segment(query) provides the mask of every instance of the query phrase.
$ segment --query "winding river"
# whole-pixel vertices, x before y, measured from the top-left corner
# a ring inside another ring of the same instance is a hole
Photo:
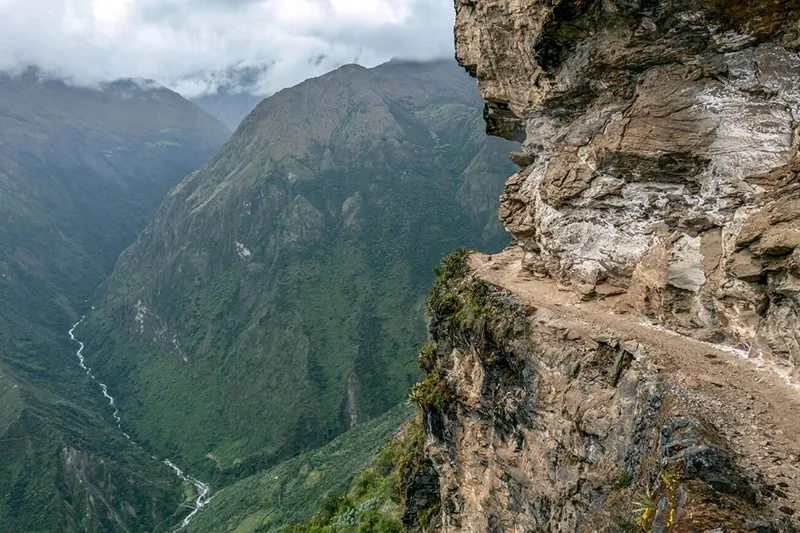
[[[187,527],[191,521],[211,500],[211,489],[209,485],[195,478],[188,475],[168,459],[164,459],[162,463],[171,468],[179,479],[194,486],[198,493],[191,511],[183,520],[181,526],[174,531],[180,531]],[[112,415],[115,423],[127,440],[138,446],[122,428],[122,421],[114,399],[109,393],[107,385],[99,381],[86,365],[83,351],[85,346],[83,342],[77,339],[74,334],[75,330],[85,319],[86,314],[68,330],[69,339],[79,345],[76,354],[80,366],[86,373],[100,388],[103,395],[108,401],[113,411]]]

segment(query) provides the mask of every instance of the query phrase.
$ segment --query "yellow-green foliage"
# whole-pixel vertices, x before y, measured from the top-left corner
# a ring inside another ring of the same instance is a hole
[[[408,403],[419,408],[427,407],[436,409],[443,412],[447,407],[455,398],[455,393],[447,380],[445,371],[440,369],[436,369],[427,374],[424,380],[414,385],[409,394]]]
[[[403,503],[403,479],[414,472],[414,463],[417,459],[424,439],[421,422],[418,416],[416,419],[405,424],[394,438],[382,448],[370,465],[354,479],[348,492],[328,495],[320,505],[318,511],[309,521],[284,528],[283,533],[401,533],[403,529],[401,522]]]
[[[418,363],[421,369],[425,372],[429,372],[434,369],[436,361],[436,344],[428,341],[421,349],[418,355]]]
[[[637,526],[642,530],[648,532],[652,531],[654,522],[657,518],[657,514],[663,515],[659,522],[663,527],[663,531],[671,531],[676,522],[679,505],[678,489],[680,485],[682,465],[669,466],[665,464],[659,475],[659,483],[655,491],[648,491],[644,494],[637,495],[634,501],[634,512]],[[663,513],[659,513],[659,509],[663,509]]]
[[[633,503],[634,505],[633,511],[636,517],[636,525],[645,530],[648,530],[650,524],[654,513],[656,509],[656,504],[650,491],[636,496]]]

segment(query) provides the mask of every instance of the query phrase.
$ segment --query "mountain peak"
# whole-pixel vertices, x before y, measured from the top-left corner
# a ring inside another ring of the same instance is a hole
[[[180,442],[180,458],[198,469],[220,469],[233,479],[257,465],[269,464],[303,447],[321,445],[350,426],[376,416],[402,401],[415,373],[405,365],[414,358],[406,348],[407,339],[424,340],[423,322],[416,313],[439,254],[463,242],[497,248],[505,241],[491,206],[508,168],[506,143],[484,137],[474,83],[451,63],[440,77],[424,72],[394,76],[393,66],[374,70],[351,64],[265,98],[212,160],[173,189],[148,228],[120,258],[107,295],[89,321],[96,338],[125,338],[118,347],[94,345],[88,351],[107,361],[106,370],[117,377],[112,387],[132,399],[127,419],[138,433],[159,446]],[[171,376],[170,395],[160,395],[158,375]],[[193,416],[176,425],[168,421],[192,404]],[[263,412],[282,412],[271,424],[255,423]],[[432,98],[416,98],[414,90],[429,94]],[[204,437],[184,439],[196,430]],[[125,317],[122,323],[108,319],[113,316]],[[469,99],[452,98],[467,92]]]

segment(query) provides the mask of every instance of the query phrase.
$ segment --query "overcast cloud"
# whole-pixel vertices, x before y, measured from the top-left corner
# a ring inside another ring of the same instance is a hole
[[[14,70],[31,64],[79,83],[90,84],[126,77],[152,78],[189,96],[205,92],[239,70],[260,73],[253,88],[260,94],[266,94],[353,61],[369,67],[393,58],[424,59],[452,56],[452,29],[453,9],[451,0],[0,0],[0,70]]]

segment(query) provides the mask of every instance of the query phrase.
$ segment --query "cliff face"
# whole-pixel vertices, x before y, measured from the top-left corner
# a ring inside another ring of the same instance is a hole
[[[510,1],[457,2],[456,40],[459,60],[476,76],[485,99],[490,132],[522,137],[529,164],[508,181],[500,215],[526,252],[525,270],[562,281],[590,298],[611,292],[625,292],[627,307],[700,337],[721,336],[748,345],[752,356],[774,359],[795,377],[800,355],[796,325],[798,318],[798,256],[794,251],[800,241],[796,171],[796,123],[800,102],[800,64],[796,2],[644,1]]]
[[[451,258],[437,281],[429,303],[433,343],[420,356],[428,377],[412,391],[412,398],[424,408],[427,437],[426,451],[439,474],[440,531],[794,531],[791,521],[800,507],[797,416],[800,394],[780,377],[739,358],[730,347],[692,339],[613,311],[613,300],[581,301],[580,296],[547,280],[537,280],[522,269],[523,250],[511,249],[498,255]]]
[[[800,162],[797,156],[797,117],[800,112],[799,3],[781,0],[748,2],[643,0],[456,0],[457,60],[476,78],[486,105],[484,114],[490,134],[523,141],[522,151],[511,156],[521,169],[508,180],[499,213],[516,242],[502,255],[449,259],[428,303],[434,344],[420,359],[428,377],[411,394],[425,411],[428,455],[439,473],[441,504],[438,528],[451,531],[792,531],[799,517],[800,326]]]

